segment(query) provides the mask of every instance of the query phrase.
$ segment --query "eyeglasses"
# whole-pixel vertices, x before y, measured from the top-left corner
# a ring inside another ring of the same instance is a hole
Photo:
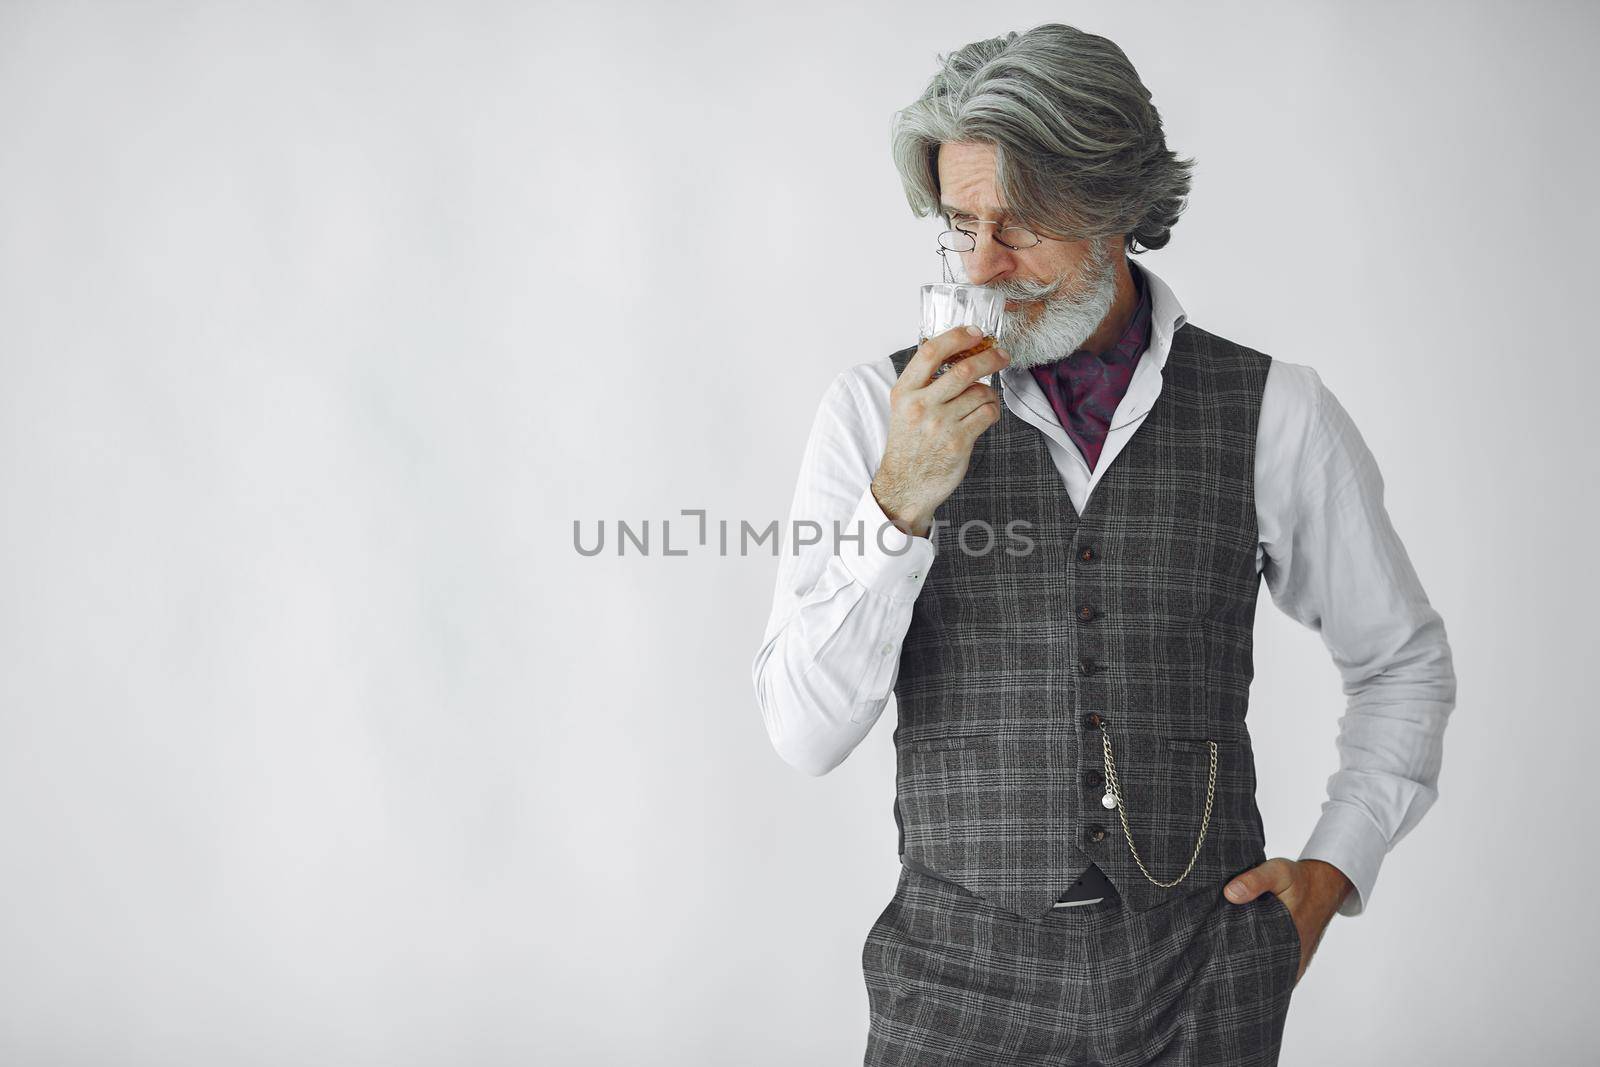
[[[1042,239],[1028,229],[1018,226],[1009,226],[997,230],[994,236],[996,242],[1014,252],[1038,245]],[[976,248],[976,234],[968,229],[956,228],[942,232],[939,236],[940,254],[949,251],[961,253],[970,252]],[[974,219],[964,225],[973,226],[983,223],[999,225],[995,220]]]

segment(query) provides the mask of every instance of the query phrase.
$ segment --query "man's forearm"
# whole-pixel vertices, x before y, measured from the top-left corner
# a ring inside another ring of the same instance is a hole
[[[931,542],[892,529],[869,490],[863,493],[848,529],[862,532],[860,540],[841,541],[837,552],[831,542],[809,547],[795,568],[785,567],[778,578],[778,597],[766,642],[753,663],[753,680],[771,743],[785,761],[811,775],[823,775],[843,761],[871,728],[887,703],[914,603],[935,553]],[[807,589],[790,589],[791,575],[818,574]]]
[[[1351,880],[1354,891],[1344,901],[1340,913],[1354,916],[1364,911],[1384,857],[1418,823],[1437,800],[1445,728],[1455,701],[1455,677],[1441,619],[1431,608],[1423,607],[1407,651],[1396,657],[1384,669],[1345,683],[1351,697],[1338,734],[1340,768],[1328,781],[1328,800],[1300,859],[1319,859],[1336,867]]]

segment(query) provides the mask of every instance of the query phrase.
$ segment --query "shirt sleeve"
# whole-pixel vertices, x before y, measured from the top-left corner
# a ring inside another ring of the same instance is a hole
[[[1443,620],[1431,605],[1383,503],[1384,483],[1375,459],[1346,411],[1312,368],[1274,363],[1283,441],[1292,443],[1276,460],[1269,459],[1258,483],[1258,501],[1273,501],[1263,519],[1264,575],[1274,601],[1283,612],[1320,634],[1339,672],[1348,704],[1336,737],[1340,768],[1327,780],[1328,799],[1299,859],[1321,859],[1339,868],[1355,885],[1338,912],[1353,917],[1366,910],[1384,856],[1419,822],[1437,799],[1444,730],[1456,697],[1456,679]]]
[[[903,533],[888,520],[869,487],[884,450],[888,413],[865,401],[852,386],[853,370],[838,375],[822,400],[805,449],[790,510],[766,633],[752,664],[753,683],[769,739],[783,761],[812,775],[823,775],[841,763],[870,730],[885,707],[898,673],[901,645],[910,624],[913,605],[936,554],[932,540]]]

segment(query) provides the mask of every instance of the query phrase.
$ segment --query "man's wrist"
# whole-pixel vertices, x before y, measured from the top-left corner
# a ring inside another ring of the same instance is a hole
[[[888,520],[898,529],[912,536],[928,538],[932,516],[923,516],[900,507],[894,498],[894,494],[881,488],[875,480],[870,487],[871,492]]]
[[[1317,859],[1304,859],[1299,862],[1312,882],[1315,894],[1331,901],[1333,908],[1337,909],[1354,887],[1352,880],[1333,864]]]
[[[885,513],[870,488],[862,492],[847,527],[861,535],[852,549],[841,540],[836,550],[840,561],[854,578],[876,594],[901,602],[915,601],[936,555],[936,547],[931,540],[913,537],[896,526]]]

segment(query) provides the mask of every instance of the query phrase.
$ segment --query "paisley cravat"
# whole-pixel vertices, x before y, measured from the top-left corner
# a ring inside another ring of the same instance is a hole
[[[1117,343],[1101,354],[1081,349],[1062,359],[1030,368],[1062,425],[1093,470],[1097,462],[1116,408],[1124,394],[1147,344],[1152,316],[1149,289],[1140,267],[1130,262],[1129,267],[1140,296],[1136,311]]]

